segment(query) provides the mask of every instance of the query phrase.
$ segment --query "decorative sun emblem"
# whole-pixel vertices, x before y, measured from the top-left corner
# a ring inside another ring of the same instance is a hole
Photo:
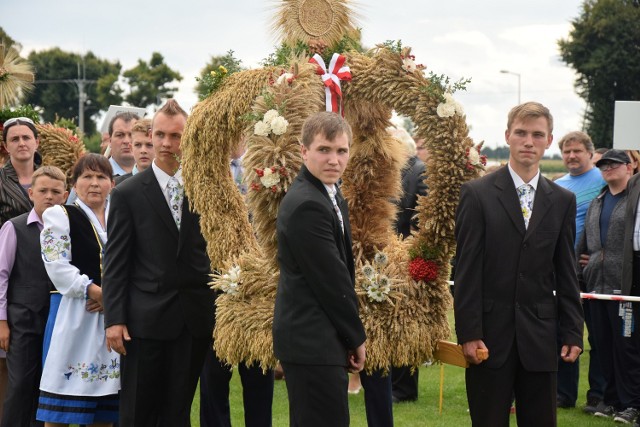
[[[0,108],[15,104],[21,94],[31,89],[33,86],[34,77],[31,65],[20,57],[18,51],[12,47],[7,49],[0,43]]]
[[[346,34],[355,30],[354,14],[347,0],[284,0],[279,3],[277,12],[272,23],[272,29],[285,43],[292,44],[299,40],[308,41],[312,39],[319,39],[330,45],[338,41]]]

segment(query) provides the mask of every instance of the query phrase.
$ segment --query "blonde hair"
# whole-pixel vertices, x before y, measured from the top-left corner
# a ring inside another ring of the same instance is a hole
[[[132,128],[132,133],[134,132],[138,132],[148,134],[148,133],[151,128],[151,119],[145,118],[146,119],[141,119],[135,122],[134,126]]]
[[[48,166],[42,166],[36,170],[33,174],[31,183],[32,187],[35,186],[36,180],[41,177],[45,176],[55,180],[61,181],[64,185],[65,189],[67,185],[67,180],[65,175],[59,167],[52,166],[46,165]]]
[[[512,125],[515,120],[524,120],[533,119],[541,117],[546,118],[548,123],[549,133],[553,133],[553,118],[548,108],[537,102],[526,102],[511,109],[508,115],[507,129],[510,130]]]

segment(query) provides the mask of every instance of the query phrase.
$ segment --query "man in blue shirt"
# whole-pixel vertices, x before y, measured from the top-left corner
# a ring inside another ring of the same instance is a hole
[[[569,173],[556,180],[557,184],[573,192],[576,196],[576,245],[583,233],[585,216],[590,203],[600,192],[606,183],[602,177],[600,170],[594,167],[592,160],[595,149],[591,139],[585,132],[576,131],[566,134],[559,142],[559,147],[561,151],[564,164]],[[603,398],[604,381],[599,363],[598,355],[594,348],[591,335],[592,328],[589,301],[585,300],[583,304],[586,325],[589,332],[590,353],[589,374],[589,389],[587,393],[587,403],[583,411],[593,414]],[[565,363],[559,358],[557,390],[557,406],[563,408],[575,407],[578,391],[579,363]],[[581,289],[584,290],[584,285],[581,281]]]

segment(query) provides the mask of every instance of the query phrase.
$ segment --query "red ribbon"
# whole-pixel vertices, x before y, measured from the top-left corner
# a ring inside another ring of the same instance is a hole
[[[326,111],[330,111],[341,114],[344,117],[344,112],[342,108],[342,94],[340,85],[340,81],[351,81],[351,75],[349,67],[344,65],[346,58],[338,53],[334,53],[330,62],[328,70],[320,54],[316,54],[308,61],[317,65],[317,74],[321,76],[325,86],[326,102]]]

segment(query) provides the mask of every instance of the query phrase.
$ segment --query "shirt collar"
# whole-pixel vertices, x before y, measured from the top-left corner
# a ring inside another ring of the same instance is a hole
[[[110,157],[109,160],[113,170],[113,175],[124,175],[128,173],[117,163],[113,157]]]
[[[152,168],[155,176],[162,190],[166,190],[168,182],[172,175],[169,175],[157,166],[154,159],[152,163]],[[183,185],[182,172],[181,166],[173,176],[177,179],[180,184]]]
[[[335,184],[330,186],[323,183],[330,197],[332,196],[335,197],[337,190]]]
[[[514,183],[516,189],[524,184],[528,184],[523,181],[523,180],[513,169],[509,163],[507,163],[509,172],[511,176]],[[538,189],[537,188],[540,176],[540,171],[538,168],[536,175],[527,183],[533,187],[534,191]]]
[[[32,208],[27,218],[27,225],[29,225],[33,223],[37,223],[42,226],[43,226],[43,224],[42,220],[38,215],[35,210],[35,208]]]

